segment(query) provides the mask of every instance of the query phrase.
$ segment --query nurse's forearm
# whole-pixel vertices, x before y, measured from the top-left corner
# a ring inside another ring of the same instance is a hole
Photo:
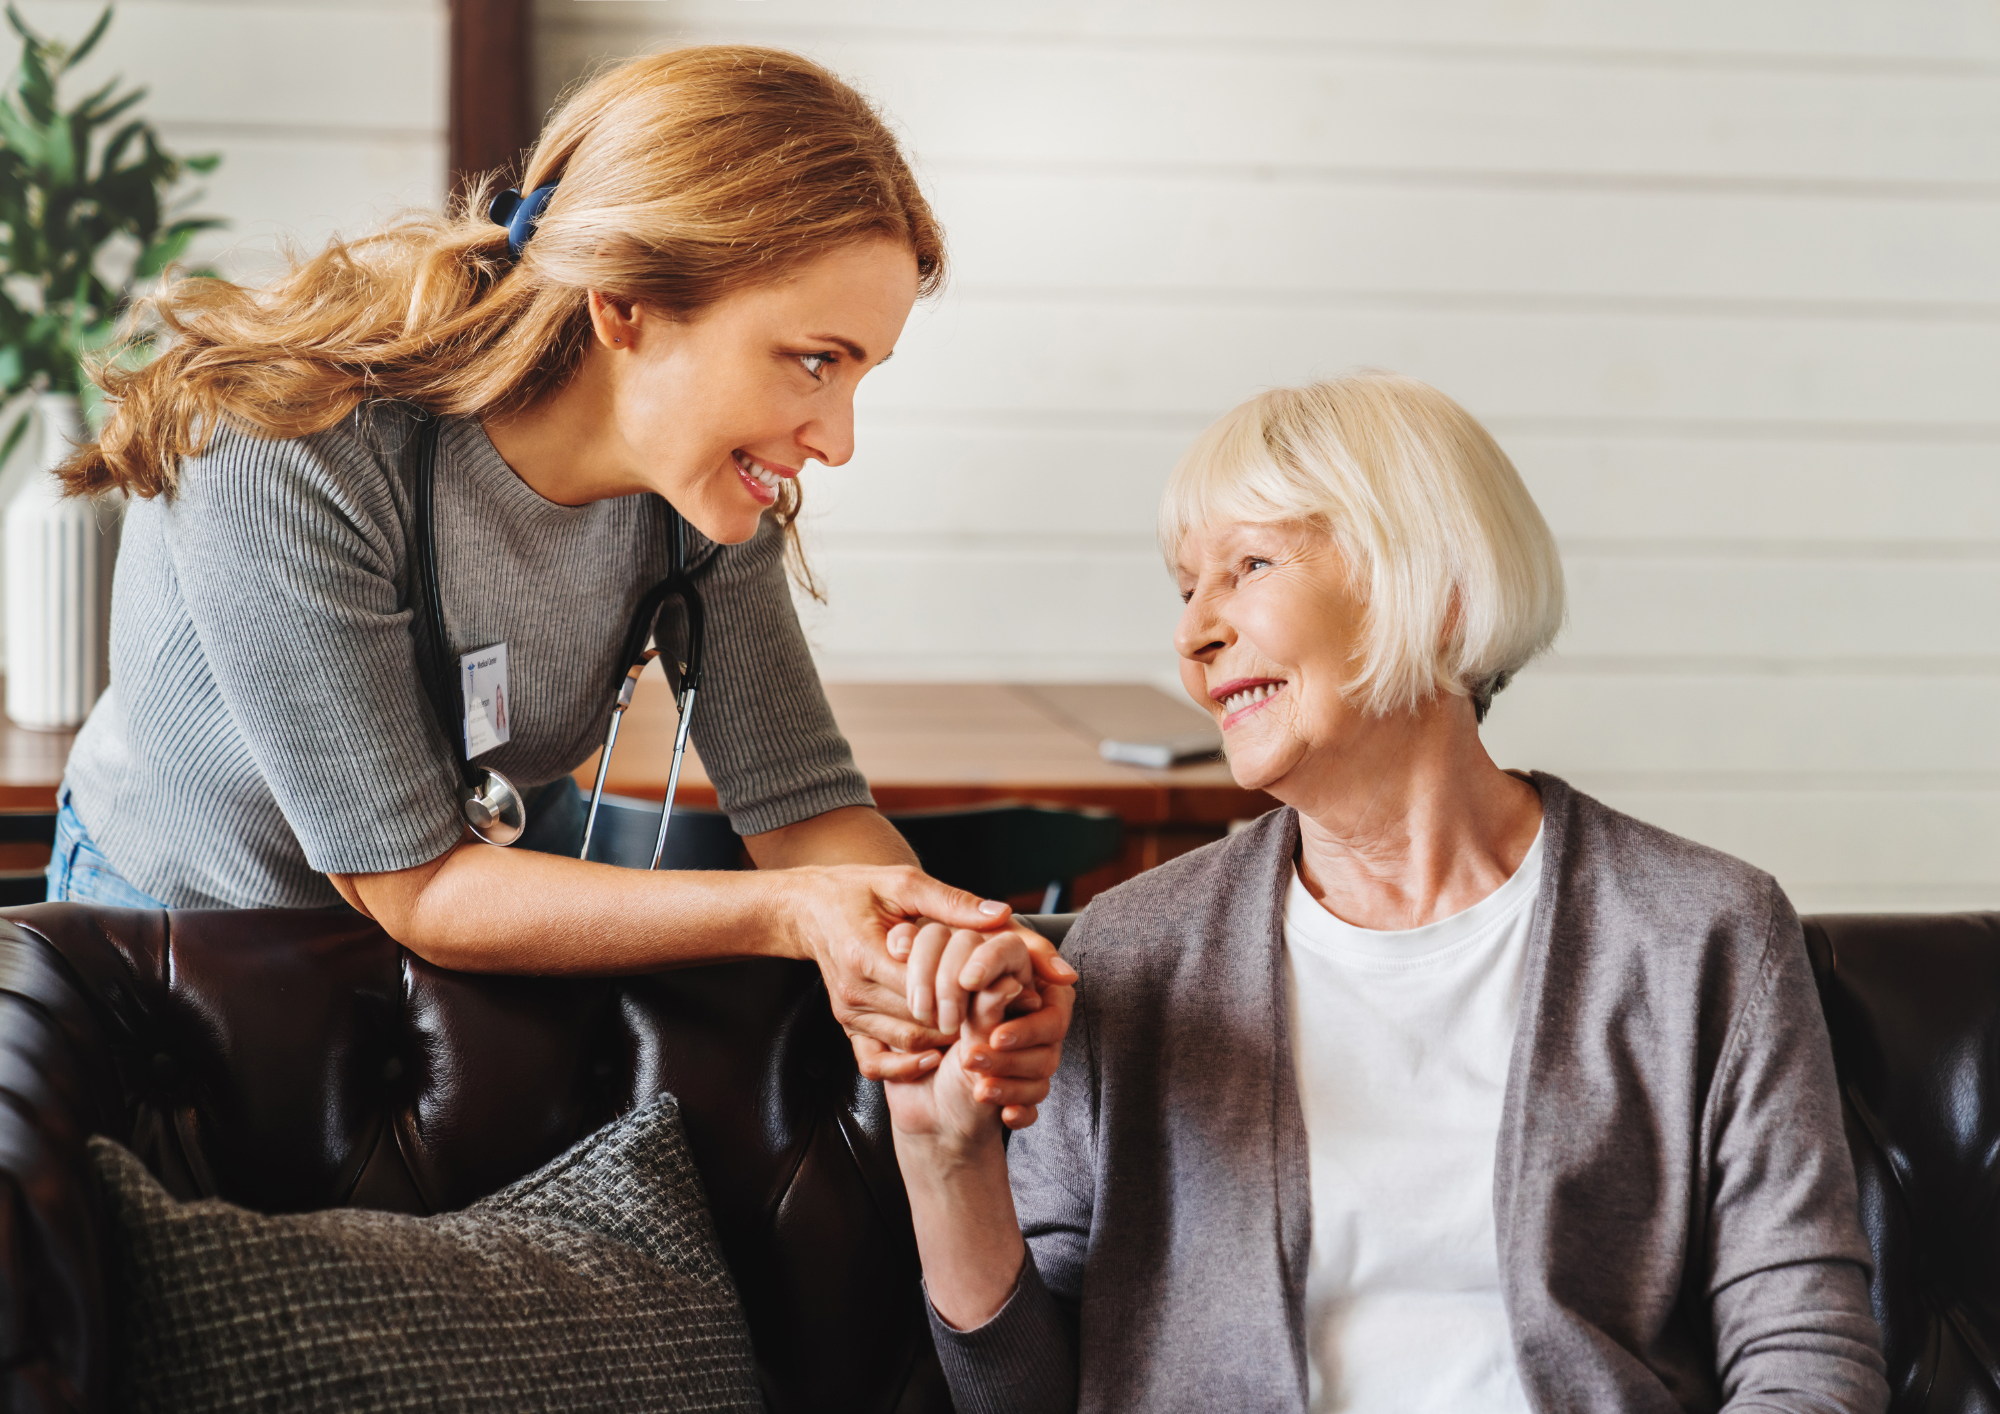
[[[344,895],[413,952],[442,967],[482,972],[597,974],[627,972],[735,957],[804,955],[774,877],[751,872],[648,872],[466,841],[424,866],[388,873],[333,878]]]
[[[835,809],[779,829],[746,837],[744,842],[758,868],[766,870],[825,864],[918,864],[917,857],[901,834],[876,809],[853,806]]]
[[[744,957],[771,956],[813,960],[823,972],[837,1019],[848,1029],[906,1053],[947,1044],[950,1039],[915,1023],[908,1013],[902,964],[887,952],[887,930],[909,917],[953,917],[963,928],[1004,926],[1008,909],[937,882],[910,865],[833,865],[782,870],[661,872],[632,870],[466,841],[427,865],[392,873],[331,877],[345,897],[416,954],[440,966],[464,971],[580,975],[623,974]]]

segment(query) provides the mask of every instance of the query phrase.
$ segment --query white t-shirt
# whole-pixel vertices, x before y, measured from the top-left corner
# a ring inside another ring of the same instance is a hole
[[[1493,894],[1457,915],[1417,929],[1384,932],[1355,928],[1322,908],[1294,874],[1286,904],[1287,1001],[1310,1163],[1312,1237],[1306,1307],[1311,1410],[1385,1414],[1477,1414],[1527,1410],[1500,1290],[1492,1196],[1496,1140],[1518,1009],[1530,922],[1543,864],[1540,833],[1516,873]]]

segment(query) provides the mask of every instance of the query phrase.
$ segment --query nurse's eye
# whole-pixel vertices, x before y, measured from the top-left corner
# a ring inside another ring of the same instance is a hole
[[[797,356],[800,363],[807,373],[817,381],[821,381],[823,370],[838,362],[838,356],[830,353],[810,353]]]

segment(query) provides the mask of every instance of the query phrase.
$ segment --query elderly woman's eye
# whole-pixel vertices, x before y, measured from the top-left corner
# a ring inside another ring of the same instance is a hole
[[[798,360],[807,373],[817,381],[821,379],[822,371],[837,362],[837,356],[829,353],[811,353],[798,356]]]

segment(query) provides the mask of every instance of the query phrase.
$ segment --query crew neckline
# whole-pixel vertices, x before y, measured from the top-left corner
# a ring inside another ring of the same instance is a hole
[[[532,520],[554,523],[574,522],[621,498],[611,498],[574,505],[555,502],[536,490],[498,453],[478,416],[468,415],[444,418],[443,445],[478,482],[498,496],[508,508]]]
[[[1400,930],[1365,929],[1339,918],[1316,899],[1302,881],[1294,861],[1285,908],[1287,933],[1318,952],[1350,960],[1396,965],[1430,962],[1459,949],[1484,941],[1532,906],[1539,891],[1545,828],[1541,827],[1515,872],[1489,895],[1456,914],[1416,928]]]

